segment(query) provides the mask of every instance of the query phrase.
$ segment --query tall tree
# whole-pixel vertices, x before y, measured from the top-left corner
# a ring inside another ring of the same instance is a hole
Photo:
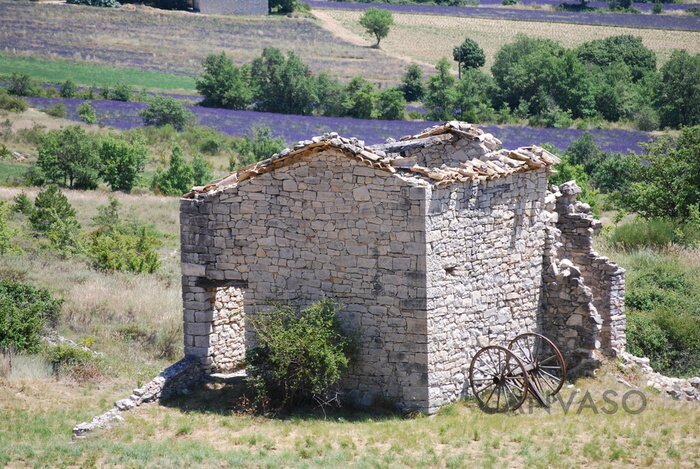
[[[308,115],[312,112],[317,101],[315,90],[315,81],[308,67],[292,52],[288,52],[286,58],[277,48],[265,48],[261,56],[253,61],[251,67],[251,76],[256,88],[256,108],[261,111]]]
[[[78,126],[69,126],[61,130],[48,132],[42,140],[38,148],[38,155],[37,165],[41,170],[47,181],[66,187],[78,189],[93,189],[97,186],[100,163],[94,138]]]
[[[437,62],[436,68],[438,73],[430,78],[428,83],[426,95],[424,99],[425,106],[428,111],[428,118],[435,120],[448,120],[453,118],[457,99],[457,93],[455,88],[456,78],[451,74],[450,67],[450,60],[443,58]]]
[[[467,37],[462,44],[453,49],[453,58],[458,64],[458,75],[461,80],[461,72],[463,67],[466,69],[477,68],[482,67],[485,63],[485,55],[483,49],[473,40]]]
[[[213,107],[220,107],[230,109],[244,109],[252,103],[253,93],[250,83],[250,72],[248,67],[236,67],[230,59],[223,52],[219,54],[209,54],[203,62],[204,71],[195,83],[198,91],[204,98],[201,105]]]
[[[700,124],[700,54],[692,55],[683,50],[674,50],[668,62],[661,69],[661,78],[658,84],[655,101],[661,120],[661,126],[677,127]]]
[[[360,19],[359,24],[364,27],[368,34],[374,35],[377,41],[373,48],[379,48],[380,41],[387,36],[394,21],[392,14],[388,10],[373,8],[368,8]]]
[[[410,102],[422,99],[425,88],[421,67],[416,64],[411,64],[406,67],[406,72],[402,80],[401,90],[402,90],[406,100]]]

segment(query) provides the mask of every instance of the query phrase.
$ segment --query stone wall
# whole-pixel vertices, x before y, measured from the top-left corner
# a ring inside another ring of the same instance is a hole
[[[547,182],[546,170],[542,169],[488,181],[477,181],[435,189],[428,193],[427,230],[428,337],[430,400],[430,411],[469,393],[469,384],[466,377],[472,357],[482,347],[489,344],[503,344],[519,334],[538,330],[545,223],[541,219]]]
[[[593,250],[593,235],[600,227],[600,222],[592,218],[590,207],[575,200],[581,189],[572,181],[554,188],[554,193],[549,196],[549,208],[553,215],[548,228],[547,248],[545,258],[543,308],[544,329],[562,348],[572,375],[581,374],[597,366],[597,351],[609,356],[617,356],[625,349],[624,270]]]
[[[240,368],[245,359],[245,323],[243,290],[235,287],[221,287],[215,289],[214,300],[214,311],[212,325],[212,329],[209,340],[212,359],[212,367],[221,371],[232,371]]]
[[[370,405],[375,398],[389,399],[408,409],[427,410],[427,364],[425,260],[425,190],[423,181],[372,168],[333,150],[311,155],[223,190],[181,202],[182,264],[186,354],[197,356],[208,369],[215,370],[218,363],[212,334],[217,328],[212,299],[212,289],[231,285],[244,291],[246,321],[269,310],[270,299],[301,307],[324,296],[334,297],[342,304],[341,319],[361,340],[358,362],[343,383],[353,400]],[[255,344],[254,331],[246,327],[246,345]]]

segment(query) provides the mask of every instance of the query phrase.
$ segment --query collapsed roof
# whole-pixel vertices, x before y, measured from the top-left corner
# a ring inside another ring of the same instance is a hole
[[[534,145],[511,150],[501,149],[501,142],[492,135],[471,124],[454,121],[434,126],[416,135],[402,137],[398,142],[390,140],[383,144],[365,146],[362,140],[343,137],[334,132],[329,133],[299,142],[292,148],[287,148],[269,158],[238,170],[223,179],[204,186],[195,187],[183,198],[195,198],[234,187],[246,180],[288,165],[310,156],[333,150],[377,169],[401,176],[416,177],[440,187],[462,181],[485,180],[503,177],[511,174],[549,167],[559,162],[557,157],[543,148]],[[406,150],[443,144],[457,139],[466,139],[480,142],[491,151],[478,158],[462,162],[455,166],[427,167],[417,165],[414,159],[403,155]]]

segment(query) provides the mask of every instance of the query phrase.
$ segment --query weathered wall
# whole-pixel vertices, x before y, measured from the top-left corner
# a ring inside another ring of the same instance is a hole
[[[417,165],[429,168],[438,168],[444,165],[448,167],[458,167],[460,163],[474,159],[478,159],[487,153],[498,148],[500,143],[489,134],[487,138],[483,140],[459,137],[450,134],[440,136],[430,137],[424,139],[390,143],[372,146],[374,148],[395,153],[400,153],[405,157],[414,159]]]
[[[209,343],[212,355],[212,367],[219,370],[234,370],[240,367],[245,359],[245,325],[244,302],[244,293],[242,288],[231,287],[216,288],[214,295],[212,330],[209,339]]]
[[[198,12],[208,14],[231,15],[268,15],[268,4],[267,0],[193,0],[193,9]]]
[[[198,199],[182,200],[181,223],[185,328],[185,353],[200,357],[204,365],[215,370],[217,363],[213,356],[212,332],[215,328],[210,289],[218,283],[244,289],[246,319],[269,309],[268,300],[274,299],[302,307],[324,296],[331,296],[343,304],[341,319],[361,340],[358,362],[343,384],[345,388],[353,391],[351,398],[367,404],[377,397],[393,400],[407,408],[423,409],[427,407],[427,356],[426,319],[424,190],[418,184],[364,165],[334,151],[305,156],[304,160],[246,180],[233,187]],[[256,340],[249,326],[246,330],[248,346]]]
[[[468,393],[468,370],[472,357],[481,347],[490,344],[501,344],[521,333],[539,330],[538,326],[545,225],[541,219],[547,182],[546,170],[542,169],[494,180],[452,185],[444,189],[434,189],[428,193],[427,222],[428,334],[430,409],[434,410]]]

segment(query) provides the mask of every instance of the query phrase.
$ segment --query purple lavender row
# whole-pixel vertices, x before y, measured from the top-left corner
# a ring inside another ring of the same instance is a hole
[[[274,134],[291,143],[333,130],[345,136],[362,138],[369,144],[380,143],[391,137],[397,139],[402,136],[414,134],[437,123],[428,121],[392,121],[292,115],[207,108],[196,106],[187,106],[196,116],[199,125],[212,127],[230,136],[245,136],[256,126],[266,126],[272,129]],[[535,144],[541,145],[549,143],[562,151],[585,132],[581,130],[571,129],[538,128],[508,125],[481,125],[483,129],[501,139],[506,149]],[[124,102],[93,100],[92,104],[97,111],[99,122],[104,125],[126,130],[144,125],[138,113],[146,106],[141,102]],[[639,143],[651,141],[651,136],[645,132],[615,129],[611,130],[590,130],[591,135],[602,150],[625,153],[643,151]],[[27,98],[32,106],[42,109],[61,103],[65,105],[68,119],[79,121],[76,109],[84,101],[80,99],[48,98]]]
[[[309,0],[308,3],[314,8],[324,9],[363,10],[371,7],[384,9],[398,13],[426,14],[511,20],[562,23],[569,23],[636,28],[700,31],[700,17],[687,15],[660,15],[620,13],[601,13],[536,10],[482,6],[478,7],[458,7],[438,5],[361,3],[320,0]]]

